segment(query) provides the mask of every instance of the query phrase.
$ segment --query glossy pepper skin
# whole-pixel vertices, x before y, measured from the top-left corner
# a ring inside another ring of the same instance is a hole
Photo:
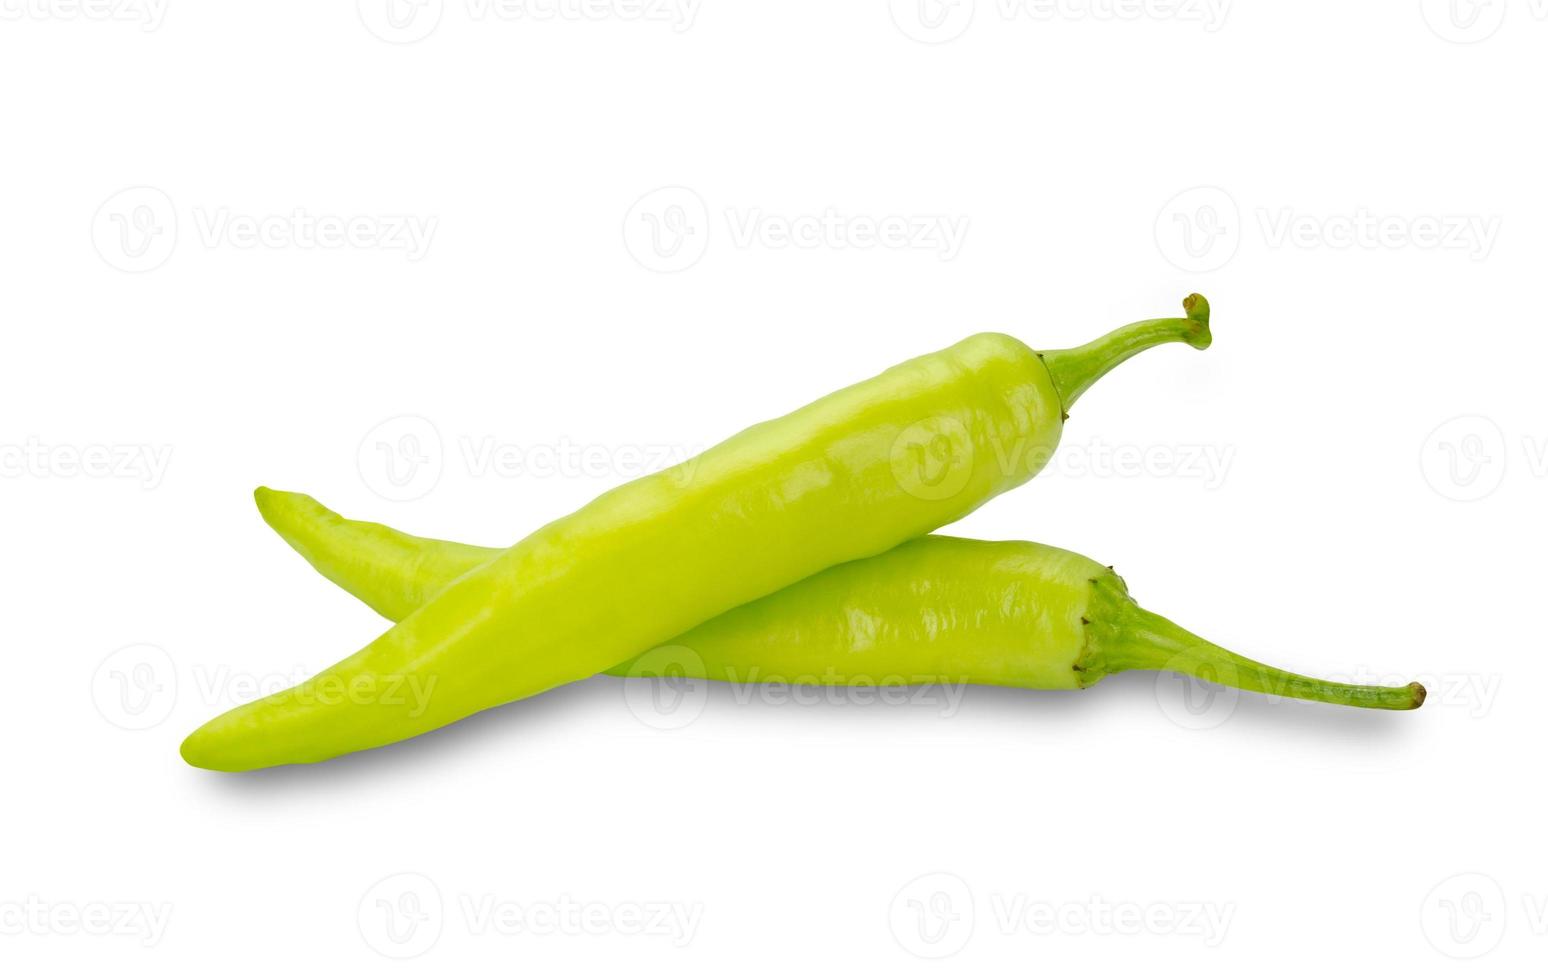
[[[1133,603],[1122,580],[1111,569],[1069,551],[1029,542],[992,542],[930,534],[877,556],[838,565],[763,598],[735,608],[607,671],[620,676],[685,676],[740,683],[763,681],[824,685],[948,683],[1051,689],[1084,688],[1112,673],[1129,669],[1169,669],[1250,690],[1362,707],[1397,709],[1419,707],[1425,696],[1419,684],[1393,688],[1347,685],[1295,675],[1230,653]],[[264,519],[323,575],[389,618],[401,617],[434,595],[441,586],[498,555],[499,550],[417,537],[377,524],[346,520],[306,495],[260,489],[255,496]]]
[[[1189,317],[1132,323],[1082,348],[1042,355],[1004,334],[977,334],[947,349],[910,360],[780,418],[751,427],[678,466],[625,484],[545,527],[453,582],[365,648],[296,687],[231,710],[195,731],[182,744],[183,759],[202,768],[235,771],[326,759],[412,737],[488,708],[589,676],[713,617],[839,563],[873,555],[960,518],[990,498],[1031,478],[1057,445],[1066,410],[1091,381],[1138,350],[1171,340],[1208,346],[1208,304],[1195,295],[1184,302]],[[434,692],[426,699],[401,697],[405,686]]]

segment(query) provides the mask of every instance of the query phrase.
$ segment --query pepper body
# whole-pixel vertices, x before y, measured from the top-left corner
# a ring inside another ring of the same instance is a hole
[[[806,684],[861,685],[939,682],[1069,690],[1082,685],[1077,665],[1085,646],[1082,618],[1088,611],[1093,580],[1113,573],[1086,558],[1058,548],[1017,541],[984,541],[934,535],[909,541],[881,555],[836,566],[761,599],[733,609],[608,672],[628,676],[697,676],[730,682],[775,681]]]
[[[1211,344],[1208,303],[1195,293],[1183,301],[1186,317],[1137,321],[1079,347],[1039,353],[1005,334],[982,333],[818,400],[789,415],[754,426],[681,465],[622,485],[458,577],[360,651],[294,688],[229,711],[193,732],[180,747],[185,761],[205,769],[241,770],[324,759],[409,738],[482,710],[597,673],[717,615],[837,564],[874,555],[962,517],[990,498],[1031,478],[1051,456],[1073,402],[1108,370],[1144,349],[1174,341],[1203,349]],[[433,693],[421,698],[402,698],[404,688]]]
[[[1035,688],[1073,688],[1081,678],[1073,668],[1084,646],[1081,618],[1088,612],[1091,581],[1113,573],[1091,560],[1062,549],[1025,542],[993,542],[932,535],[912,540],[873,558],[838,565],[707,621],[653,649],[605,670],[624,677],[681,675],[744,683],[759,680],[835,684],[941,681]],[[259,489],[255,497],[267,522],[323,575],[388,618],[401,619],[455,579],[500,555],[500,550],[412,536],[378,524],[345,520],[307,495]]]
[[[679,466],[627,483],[535,533],[453,582],[368,646],[299,686],[232,710],[193,733],[183,744],[184,759],[203,768],[238,770],[323,759],[408,738],[481,711],[600,671],[721,613],[841,562],[872,555],[960,518],[993,496],[1030,479],[1058,444],[1064,407],[1037,353],[1005,334],[979,334],[939,352],[912,360],[778,419],[754,426]],[[424,700],[388,696],[410,684],[434,692]]]
[[[834,685],[915,684],[933,682],[1053,689],[1083,688],[1122,670],[1168,670],[1251,691],[1354,706],[1402,710],[1420,706],[1426,694],[1421,686],[1379,687],[1325,681],[1288,672],[1232,653],[1137,605],[1113,570],[1072,552],[1029,542],[991,542],[930,534],[877,556],[835,566],[761,599],[738,607],[606,672],[635,677],[700,677],[737,683],[774,682]],[[496,550],[416,537],[379,525],[346,520],[304,495],[260,490],[256,499],[266,521],[327,577],[389,617],[402,614],[449,582],[499,555]]]

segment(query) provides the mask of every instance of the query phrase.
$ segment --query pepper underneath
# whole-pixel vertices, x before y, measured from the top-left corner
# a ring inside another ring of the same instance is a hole
[[[993,542],[930,534],[878,556],[836,566],[775,593],[732,610],[606,672],[619,676],[698,677],[738,683],[771,682],[836,685],[945,682],[1046,689],[1082,689],[1123,670],[1171,671],[1254,692],[1361,707],[1399,710],[1417,708],[1426,698],[1423,686],[1376,687],[1319,680],[1258,663],[1208,642],[1133,602],[1121,577],[1105,566],[1064,549],[1026,542]],[[306,495],[262,489],[255,496],[265,520],[322,574],[390,619],[405,615],[446,583],[498,555],[498,550],[408,535],[384,525],[347,520]]]

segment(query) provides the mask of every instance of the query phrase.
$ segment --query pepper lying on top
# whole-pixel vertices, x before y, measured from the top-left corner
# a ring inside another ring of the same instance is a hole
[[[315,761],[412,737],[480,711],[595,674],[729,610],[841,563],[876,555],[964,516],[992,497],[1030,479],[1056,447],[1067,411],[1094,381],[1136,352],[1170,341],[1209,346],[1208,304],[1196,294],[1184,301],[1186,317],[1135,322],[1083,347],[1040,354],[1005,334],[979,334],[820,399],[786,416],[754,426],[676,467],[626,483],[536,532],[451,583],[368,646],[298,686],[229,711],[195,731],[181,746],[185,760],[204,769],[237,770]],[[397,696],[406,686],[434,692],[425,701]]]

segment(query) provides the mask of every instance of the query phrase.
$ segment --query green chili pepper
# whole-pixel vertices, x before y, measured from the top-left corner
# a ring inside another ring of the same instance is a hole
[[[714,618],[655,649],[606,670],[620,676],[684,676],[742,683],[764,680],[826,685],[945,682],[1047,689],[1083,688],[1122,670],[1169,670],[1251,691],[1368,708],[1411,709],[1423,703],[1426,690],[1416,682],[1403,687],[1358,686],[1313,679],[1257,663],[1220,648],[1132,602],[1122,581],[1111,569],[1068,551],[1029,542],[989,542],[934,535],[908,542],[878,556],[842,564]],[[452,580],[498,556],[500,550],[417,537],[377,524],[347,520],[306,495],[260,489],[255,496],[264,519],[323,575],[391,620],[406,616]]]
[[[196,730],[182,745],[182,757],[195,766],[231,771],[320,760],[409,738],[479,712],[595,673],[724,612],[842,562],[875,555],[962,517],[990,498],[1030,479],[1052,454],[1069,407],[1097,378],[1138,351],[1173,340],[1203,349],[1210,341],[1207,303],[1196,294],[1184,301],[1186,317],[1133,323],[1083,347],[1039,354],[1008,335],[983,333],[820,399],[789,415],[754,426],[676,467],[626,483],[535,533],[453,582],[365,648],[298,686],[234,709]],[[425,699],[402,697],[408,687],[434,692]]]

